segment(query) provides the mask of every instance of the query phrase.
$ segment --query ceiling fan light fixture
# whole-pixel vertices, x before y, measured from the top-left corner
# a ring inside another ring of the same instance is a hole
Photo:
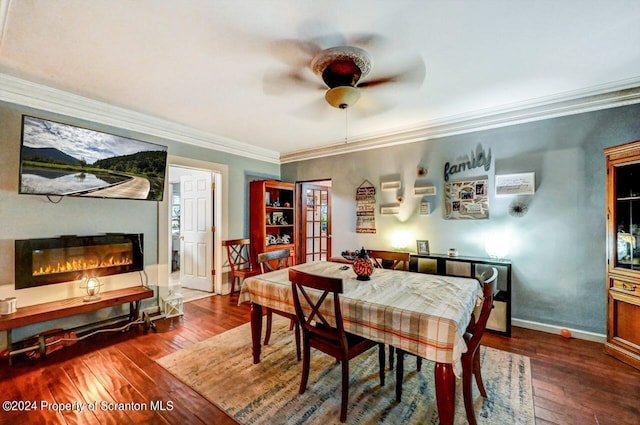
[[[350,107],[356,103],[360,97],[360,93],[358,89],[354,87],[348,86],[340,86],[329,89],[326,93],[325,96],[326,101],[332,106],[336,108],[343,109]]]

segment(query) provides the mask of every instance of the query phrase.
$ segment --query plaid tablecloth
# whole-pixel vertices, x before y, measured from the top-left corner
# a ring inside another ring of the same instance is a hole
[[[463,335],[476,303],[482,296],[482,290],[477,279],[435,275],[394,270],[376,269],[369,281],[359,281],[351,268],[341,271],[342,264],[330,262],[313,262],[292,266],[297,270],[322,276],[342,278],[344,292],[340,297],[345,330],[375,341],[391,345],[433,361],[454,364],[454,370],[460,371],[460,355],[467,350]],[[249,301],[284,312],[295,313],[290,282],[288,278],[288,268],[248,278],[243,283],[238,303]]]

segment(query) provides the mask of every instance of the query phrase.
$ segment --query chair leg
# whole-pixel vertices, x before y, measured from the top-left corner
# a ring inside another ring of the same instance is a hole
[[[400,349],[395,349],[397,358],[396,363],[396,402],[400,402],[401,400],[403,380],[404,366],[404,351]]]
[[[300,327],[298,321],[292,319],[292,320],[294,327],[296,346],[296,350],[297,360],[300,361],[301,359],[301,351],[300,342],[301,344],[300,337]]]
[[[378,344],[379,364],[379,370],[380,384],[382,388],[385,384],[385,345],[383,344]]]
[[[389,366],[390,370],[393,370],[394,368],[394,352],[395,350],[393,346],[389,345]]]
[[[237,278],[233,276],[231,278],[231,284],[230,297],[235,291],[235,283]]]
[[[346,420],[348,403],[349,389],[349,361],[346,359],[342,359],[342,396],[340,418],[340,422],[345,422]]]
[[[303,354],[302,356],[303,364],[301,380],[299,391],[299,394],[303,394],[305,392],[308,380],[310,369],[310,344],[306,341],[306,337],[303,336]]]
[[[486,398],[487,396],[486,390],[483,381],[481,373],[480,360],[480,351],[479,349],[474,353],[473,366],[473,373],[475,376],[476,383],[479,390],[482,396],[482,397]]]
[[[416,356],[416,368],[419,373],[421,371],[422,363],[422,357],[418,356]]]
[[[266,329],[265,334],[264,345],[268,345],[270,338],[272,326],[272,319],[273,313],[271,308],[266,308]]]
[[[463,355],[462,362],[463,374],[462,378],[463,384],[463,396],[468,425],[477,425],[473,405],[472,391],[471,384],[472,386],[473,364],[473,353],[464,353],[468,355]]]

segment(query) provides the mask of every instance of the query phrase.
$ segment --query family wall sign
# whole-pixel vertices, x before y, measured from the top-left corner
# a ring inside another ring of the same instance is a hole
[[[490,169],[491,165],[491,151],[490,147],[487,154],[481,144],[478,144],[475,151],[471,151],[471,156],[463,160],[456,163],[446,162],[444,169],[444,178],[445,182],[448,182],[450,177],[455,174],[473,169],[482,167],[487,173]]]

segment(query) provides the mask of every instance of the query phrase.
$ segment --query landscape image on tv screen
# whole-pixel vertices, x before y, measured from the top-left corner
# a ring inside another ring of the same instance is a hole
[[[134,199],[161,201],[163,196],[167,154],[167,147],[68,125],[25,115],[23,119],[19,193],[26,194]]]

